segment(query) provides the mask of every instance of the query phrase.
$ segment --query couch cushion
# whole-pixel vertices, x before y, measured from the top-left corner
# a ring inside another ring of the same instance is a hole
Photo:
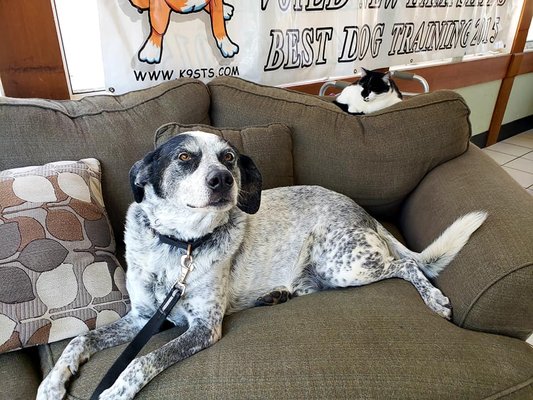
[[[200,399],[212,398],[221,399],[353,399],[358,398],[403,399],[471,399],[506,393],[523,399],[531,392],[531,377],[533,373],[533,349],[524,342],[506,337],[475,332],[462,329],[436,315],[427,308],[412,285],[402,280],[393,279],[362,287],[328,291],[295,298],[284,304],[247,310],[227,317],[224,322],[222,339],[211,347],[171,367],[159,375],[138,394],[137,399],[175,398]],[[80,376],[72,383],[70,390],[73,398],[87,398],[114,359],[125,346],[118,346],[95,355],[80,371]],[[152,339],[143,352],[151,350],[172,339],[177,334],[174,329],[163,332]],[[44,359],[50,365],[56,361],[66,342],[48,345]]]
[[[37,393],[37,389],[42,379],[42,375],[39,369],[39,359],[34,348],[27,350],[21,350],[0,355],[0,381],[2,384],[0,398],[8,400],[22,400],[35,399]]]
[[[317,184],[348,195],[374,214],[387,217],[395,213],[403,200],[432,168],[465,152],[468,146],[470,134],[469,110],[462,98],[452,91],[442,91],[416,96],[381,111],[363,116],[355,116],[345,113],[329,102],[314,96],[274,87],[263,86],[236,78],[221,77],[215,79],[208,84],[211,94],[211,119],[214,126],[244,126],[280,122],[290,127],[293,134],[295,184]]]
[[[210,101],[208,90],[202,82],[190,79],[179,79],[155,87],[118,96],[101,96],[87,97],[78,101],[51,101],[31,99],[15,99],[0,97],[0,141],[1,147],[0,170],[30,165],[39,165],[62,159],[74,160],[91,157],[99,159],[102,164],[104,196],[114,230],[118,240],[122,238],[125,214],[128,206],[133,199],[129,185],[128,172],[133,163],[152,149],[153,133],[163,123],[176,121],[186,123],[210,123],[208,112]]]
[[[50,163],[40,167],[29,167],[0,171],[0,352],[69,338],[122,317],[129,309],[129,302],[125,287],[125,273],[115,257],[115,241],[103,202],[100,180],[100,163],[95,159],[86,159],[78,161]]]
[[[155,142],[156,147],[178,134],[190,131],[200,131],[212,133],[222,137],[234,145],[238,151],[252,158],[260,171],[263,179],[263,189],[293,185],[293,165],[291,132],[287,126],[280,124],[239,128],[216,128],[206,125],[197,125],[171,123],[162,126],[156,131]]]

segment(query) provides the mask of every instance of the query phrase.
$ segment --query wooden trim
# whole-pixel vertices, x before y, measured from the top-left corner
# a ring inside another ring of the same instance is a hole
[[[479,84],[492,81],[501,80],[505,77],[511,58],[510,54],[456,63],[408,69],[406,71],[417,74],[425,78],[428,82],[430,90],[453,89]],[[312,83],[314,84],[289,86],[290,89],[312,94],[318,94],[320,88],[324,82]],[[395,80],[401,90],[408,92],[421,92],[421,87],[417,82],[404,80]],[[356,77],[352,77],[345,80],[352,82],[356,80]]]
[[[12,1],[0,0],[0,25],[2,29],[2,38],[0,42],[0,73],[5,95],[12,97],[35,97],[55,99],[66,99],[70,97],[57,34],[51,0],[22,0]]]
[[[408,71],[424,77],[428,82],[430,90],[455,89],[503,79],[505,75],[511,56],[507,54],[499,56],[450,64],[410,69]],[[400,89],[406,91],[420,91],[420,86],[412,81],[407,81],[399,80]]]
[[[495,144],[498,140],[501,127],[514,82],[514,78],[521,69],[521,65],[524,59],[524,50],[531,21],[533,14],[533,0],[525,0],[520,17],[517,31],[513,43],[511,52],[512,56],[506,75],[501,84],[491,121],[487,141],[487,146]]]
[[[527,74],[533,72],[533,51],[528,51],[530,52],[521,53],[522,57],[522,61],[518,71],[517,70],[517,75]]]
[[[500,87],[496,103],[494,108],[488,133],[487,142],[486,147],[496,143],[498,140],[499,133],[503,120],[505,114],[506,108],[510,95],[514,81],[514,76],[512,77],[508,77],[503,80]]]
[[[324,83],[326,81],[322,81],[320,82],[312,83],[310,84],[292,85],[285,86],[285,88],[305,93],[311,94],[318,95],[319,91],[321,87]],[[346,81],[348,81],[352,82],[355,80],[355,76],[354,78],[346,79]]]
[[[533,15],[533,0],[525,0],[523,6],[520,17],[517,30],[514,37],[513,44],[511,49],[511,53],[516,53],[524,51],[525,45],[531,22]]]

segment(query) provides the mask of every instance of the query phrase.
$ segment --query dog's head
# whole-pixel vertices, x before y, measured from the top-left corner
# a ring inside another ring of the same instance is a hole
[[[259,171],[252,160],[248,157],[240,154],[233,146],[223,139],[215,135],[198,131],[178,135],[169,140],[134,164],[130,171],[130,182],[135,201],[140,204],[150,190],[150,194],[170,202],[178,207],[184,207],[193,211],[226,211],[236,206],[247,213],[252,214],[258,211],[260,204],[262,179]]]

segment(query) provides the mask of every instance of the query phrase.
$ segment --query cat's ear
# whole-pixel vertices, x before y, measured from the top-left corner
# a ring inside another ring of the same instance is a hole
[[[361,78],[365,77],[370,71],[362,67],[361,68]]]
[[[386,83],[388,84],[391,78],[391,72],[389,71],[383,76],[382,80]]]

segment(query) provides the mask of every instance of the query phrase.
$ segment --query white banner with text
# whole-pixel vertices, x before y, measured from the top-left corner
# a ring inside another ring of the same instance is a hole
[[[523,1],[501,0],[228,0],[224,2],[217,0],[98,0],[101,36],[106,85],[115,94],[155,85],[167,80],[187,77],[200,79],[206,82],[218,76],[234,76],[269,85],[288,85],[353,76],[363,67],[371,69],[472,55],[486,55],[508,53],[512,44]]]

